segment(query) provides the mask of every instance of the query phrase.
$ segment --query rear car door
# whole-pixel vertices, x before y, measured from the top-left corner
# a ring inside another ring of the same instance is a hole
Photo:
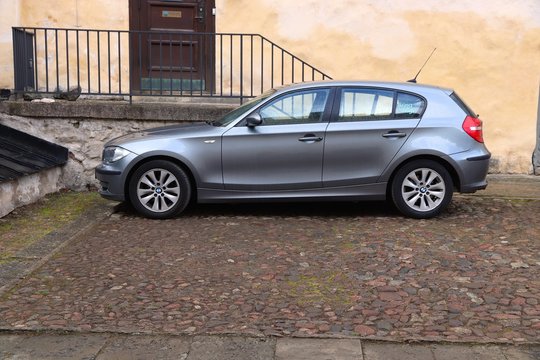
[[[340,89],[336,97],[336,104],[326,133],[323,172],[323,187],[348,186],[375,183],[417,126],[426,105],[426,100],[417,95],[388,89],[351,87]]]
[[[243,122],[224,133],[222,143],[222,154],[224,186],[226,190],[263,191],[305,189],[322,188],[322,169],[324,142],[324,134],[329,120],[332,90],[328,88],[315,88],[285,94],[263,105],[257,111],[262,119],[262,124],[255,127],[249,127]]]

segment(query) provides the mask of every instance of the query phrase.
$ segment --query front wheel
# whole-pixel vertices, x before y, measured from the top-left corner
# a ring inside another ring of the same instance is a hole
[[[184,170],[175,164],[171,162],[163,160],[154,160],[140,166],[133,174],[130,179],[129,186],[129,196],[131,203],[136,210],[143,215],[150,218],[161,219],[170,218],[182,212],[189,203],[191,196],[191,189],[189,179]]]
[[[395,205],[401,213],[409,217],[421,219],[434,217],[438,215],[447,207],[451,200],[453,193],[453,181],[447,169],[437,162],[430,160],[416,160],[400,168],[396,174],[392,182],[392,198]]]

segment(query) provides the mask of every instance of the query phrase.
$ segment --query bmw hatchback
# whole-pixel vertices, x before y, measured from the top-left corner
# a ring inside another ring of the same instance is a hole
[[[102,163],[96,168],[96,176],[101,184],[100,194],[105,198],[130,202],[139,213],[149,218],[169,218],[180,214],[191,202],[208,203],[252,201],[288,201],[311,200],[349,201],[390,199],[401,213],[412,218],[429,218],[440,214],[449,204],[454,192],[468,193],[485,188],[490,155],[483,142],[482,122],[452,89],[408,83],[370,82],[340,82],[332,81],[298,84],[270,91],[242,105],[219,120],[158,128],[129,134],[110,141],[104,146]]]

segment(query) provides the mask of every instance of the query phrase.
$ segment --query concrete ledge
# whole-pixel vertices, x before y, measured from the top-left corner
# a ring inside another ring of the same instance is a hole
[[[100,162],[103,145],[108,140],[127,133],[155,127],[170,125],[178,123],[218,119],[237,106],[233,104],[195,103],[139,103],[131,105],[124,101],[106,101],[80,100],[75,102],[65,101],[57,101],[53,103],[12,101],[0,102],[0,123],[15,129],[63,146],[69,149],[69,159],[67,165],[62,168],[59,187],[75,190],[80,190],[99,185],[94,177],[94,169]],[[6,195],[2,195],[2,199],[17,206],[24,205],[13,199],[3,199]]]
[[[102,101],[82,100],[73,102],[65,101],[57,101],[53,103],[13,101],[0,102],[0,112],[8,115],[33,118],[80,119],[135,120],[143,120],[200,121],[218,118],[237,106],[226,104],[211,104],[191,103],[187,104],[153,103],[142,103],[132,104],[122,101]]]
[[[60,167],[54,167],[40,172],[19,178],[15,180],[0,183],[0,218],[6,215],[18,207],[33,203],[46,195],[50,193],[56,192],[62,188],[59,184],[62,171]]]

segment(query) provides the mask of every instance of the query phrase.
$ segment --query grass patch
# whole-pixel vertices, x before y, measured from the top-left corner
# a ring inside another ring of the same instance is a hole
[[[70,191],[52,194],[47,196],[36,203],[18,209],[0,220],[0,262],[6,261],[18,252],[36,242],[52,232],[60,229],[80,217],[87,209],[104,200],[95,192],[68,192]]]
[[[355,294],[354,290],[350,285],[350,280],[342,272],[328,272],[313,276],[301,275],[298,279],[288,281],[287,284],[290,289],[289,294],[296,298],[299,304],[304,305],[326,304],[336,308],[339,307],[349,307],[352,303],[352,299]]]

